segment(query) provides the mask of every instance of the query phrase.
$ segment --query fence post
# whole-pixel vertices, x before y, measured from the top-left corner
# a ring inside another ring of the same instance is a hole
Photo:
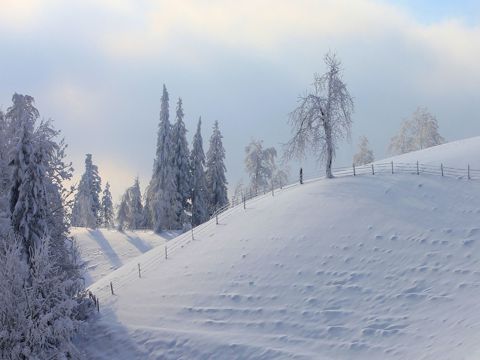
[[[356,176],[356,172],[355,165],[354,162],[352,166],[353,166],[353,176]]]
[[[471,179],[470,174],[470,166],[468,163],[468,180],[470,180]]]
[[[192,222],[191,232],[191,236],[192,240],[196,240],[194,238],[194,231],[193,224]]]
[[[303,168],[300,168],[299,178],[300,182],[300,184],[303,184]]]
[[[417,161],[416,163],[417,175],[419,175],[419,162]]]
[[[218,225],[219,224],[218,219],[218,210],[215,215],[216,217],[216,225]]]
[[[114,293],[113,286],[112,282],[110,282],[110,287],[112,296],[113,295],[116,295]]]
[[[165,254],[165,259],[167,260],[168,259],[167,246],[166,244],[164,248]]]
[[[391,173],[394,174],[394,165],[392,160],[391,163]]]
[[[246,209],[246,198],[244,194],[243,197],[243,208]]]
[[[441,176],[443,177],[444,176],[443,163],[441,163]]]
[[[140,279],[141,277],[141,266],[139,262],[138,264],[138,275]]]
[[[372,175],[375,175],[374,165],[372,162],[371,166],[372,170]]]
[[[97,297],[96,300],[97,312],[99,312],[99,300]]]
[[[271,187],[272,193],[272,198],[274,195],[274,186],[273,181],[272,179]]]

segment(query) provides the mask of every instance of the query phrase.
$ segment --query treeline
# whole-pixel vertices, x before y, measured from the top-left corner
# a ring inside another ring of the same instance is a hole
[[[70,339],[92,309],[94,303],[85,295],[81,264],[77,262],[78,253],[73,240],[69,235],[70,197],[72,190],[65,187],[64,183],[72,178],[72,167],[65,159],[67,146],[50,120],[40,120],[39,111],[35,108],[33,96],[13,94],[12,104],[4,113],[0,111],[0,326],[0,359],[31,359],[76,358],[78,354]]]
[[[174,123],[170,123],[169,94],[164,84],[161,100],[160,118],[158,127],[156,151],[151,180],[142,196],[139,179],[135,179],[133,185],[126,190],[122,197],[115,216],[108,182],[101,197],[101,179],[98,173],[98,168],[93,164],[91,154],[86,154],[85,171],[78,186],[72,213],[72,225],[91,228],[102,227],[116,227],[121,230],[150,229],[159,232],[166,230],[184,230],[202,223],[209,219],[216,211],[228,204],[225,158],[225,153],[218,121],[214,123],[213,132],[210,138],[208,152],[204,154],[200,117],[190,150],[187,139],[187,130],[185,126],[183,105],[181,97],[177,100]]]

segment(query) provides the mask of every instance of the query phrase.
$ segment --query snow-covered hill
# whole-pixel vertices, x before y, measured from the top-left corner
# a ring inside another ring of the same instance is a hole
[[[219,226],[212,222],[195,235],[195,240],[180,246],[165,260],[163,247],[155,248],[91,286],[101,297],[101,313],[85,337],[78,340],[90,359],[459,359],[477,359],[480,355],[480,198],[480,182],[426,175],[384,174],[315,181],[281,191],[248,203],[247,208],[237,207],[222,215]],[[447,160],[455,163],[462,159],[473,165],[478,155],[472,151],[480,146],[480,137],[456,143],[459,150]],[[452,143],[423,151],[430,161],[444,162]],[[146,265],[141,280],[134,275],[137,262]],[[114,297],[106,291],[112,279],[116,290]],[[416,153],[415,160],[425,161],[421,153]],[[180,243],[175,238],[170,244]]]
[[[82,260],[86,265],[85,281],[87,286],[107,275],[113,271],[119,268],[130,260],[158,246],[179,234],[175,232],[158,235],[151,231],[130,231],[120,232],[116,230],[110,230],[102,229],[94,230],[83,228],[72,228],[71,234],[74,238],[79,248]]]

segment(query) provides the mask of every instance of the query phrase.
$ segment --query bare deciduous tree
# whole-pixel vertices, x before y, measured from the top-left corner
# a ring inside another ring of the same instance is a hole
[[[328,53],[324,60],[328,70],[324,75],[314,75],[313,91],[299,97],[299,105],[290,115],[289,123],[292,127],[293,137],[287,144],[285,154],[286,160],[295,157],[304,157],[307,150],[318,156],[319,161],[326,160],[326,175],[328,179],[333,177],[331,168],[338,142],[344,138],[349,137],[352,122],[351,117],[353,110],[353,101],[342,78],[341,63],[335,55]]]

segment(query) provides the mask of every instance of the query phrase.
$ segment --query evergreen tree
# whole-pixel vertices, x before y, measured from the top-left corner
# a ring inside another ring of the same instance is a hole
[[[184,116],[181,97],[179,98],[176,111],[176,121],[172,130],[172,141],[173,147],[172,156],[173,154],[172,163],[176,188],[175,200],[174,202],[177,228],[181,229],[186,220],[185,210],[189,207],[188,201],[191,195],[190,184],[190,174],[189,153],[188,144],[186,136],[187,131],[183,120]]]
[[[25,253],[29,263],[35,249],[40,248],[42,240],[48,235],[47,216],[47,199],[44,181],[45,177],[45,171],[44,160],[41,153],[36,149],[32,140],[33,136],[33,124],[25,113],[22,113],[23,119],[21,126],[18,144],[14,152],[12,164],[13,168],[12,177],[12,185],[10,193],[10,202],[11,222],[13,230],[19,237],[23,243]]]
[[[59,132],[54,130],[49,121],[43,122],[35,128],[39,114],[33,105],[34,101],[32,97],[15,94],[13,98],[13,106],[8,109],[7,116],[8,129],[6,143],[8,144],[11,176],[9,198],[11,221],[9,229],[1,228],[0,236],[0,328],[4,330],[0,340],[0,358],[70,358],[77,353],[71,341],[81,315],[80,310],[85,303],[78,268],[72,258],[74,249],[69,248],[67,237],[68,228],[64,209],[63,186],[58,182],[68,177],[69,167],[63,163],[63,145],[54,141]]]
[[[143,208],[142,203],[140,186],[138,178],[136,178],[134,184],[129,188],[126,191],[122,197],[121,202],[118,209],[117,218],[118,226],[119,230],[129,229],[131,230],[140,229],[144,227]]]
[[[101,179],[99,175],[97,166],[92,163],[92,154],[86,154],[85,167],[85,171],[80,181],[74,203],[72,214],[72,225],[82,227],[96,228],[101,225],[100,210],[101,206],[100,201],[101,183]]]
[[[190,165],[192,177],[192,193],[191,197],[192,209],[192,225],[196,226],[208,220],[208,194],[206,188],[206,181],[204,168],[205,164],[205,155],[203,149],[203,142],[201,132],[201,117],[198,122],[197,129],[193,141],[193,146],[190,158]]]
[[[146,204],[149,208],[146,212],[147,219],[147,223],[151,224],[156,233],[166,229],[170,229],[175,226],[175,210],[174,206],[175,198],[175,182],[174,173],[172,167],[172,144],[171,135],[172,131],[169,119],[169,96],[166,88],[164,84],[161,105],[160,118],[157,141],[156,158],[154,162],[153,174],[147,192],[147,197]]]
[[[101,207],[101,218],[102,226],[106,228],[113,228],[114,224],[113,202],[110,190],[110,186],[108,182],[107,182],[104,189],[102,198]]]
[[[206,185],[207,189],[210,215],[214,213],[217,209],[221,208],[229,203],[227,192],[227,182],[225,174],[226,168],[224,163],[225,157],[225,150],[222,143],[222,139],[223,137],[219,129],[218,121],[215,121],[209,147],[206,158]]]

